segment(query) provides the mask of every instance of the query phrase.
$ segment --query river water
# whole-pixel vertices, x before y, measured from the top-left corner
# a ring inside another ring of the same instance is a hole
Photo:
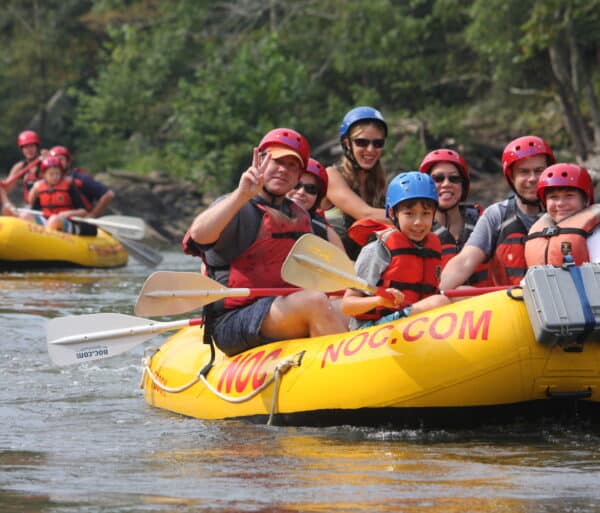
[[[200,421],[152,408],[145,403],[139,383],[143,346],[111,359],[65,368],[54,367],[46,354],[45,325],[48,318],[65,315],[104,312],[132,313],[136,297],[149,271],[134,261],[123,269],[0,274],[0,325],[4,334],[0,350],[0,421],[0,512],[88,513],[163,512],[543,512],[600,512],[600,428],[558,425],[545,423],[466,431],[369,429],[346,426],[332,428],[270,427],[235,421]],[[198,269],[198,261],[169,251],[159,269],[189,271]]]

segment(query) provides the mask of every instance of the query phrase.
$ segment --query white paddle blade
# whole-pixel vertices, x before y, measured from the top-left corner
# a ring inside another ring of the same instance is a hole
[[[138,240],[144,239],[146,226],[144,220],[138,217],[115,215],[108,215],[98,218],[92,218],[72,217],[73,220],[90,224],[97,226],[114,235],[120,237]]]
[[[146,333],[132,334],[131,329],[143,326],[151,326],[153,321],[126,315],[107,313],[60,317],[50,320],[47,325],[47,343],[49,356],[54,363],[61,366],[91,361],[117,355],[127,351],[143,343],[155,335]]]
[[[290,251],[283,264],[281,273],[282,279],[291,284],[307,289],[325,292],[331,292],[351,287],[369,291],[374,291],[367,283],[356,275],[353,263],[344,252],[336,246],[313,234],[306,234],[299,238]]]
[[[136,303],[134,311],[136,315],[153,316],[176,315],[197,309],[205,305],[226,297],[249,295],[249,289],[226,289],[218,282],[198,273],[190,272],[180,272],[158,271],[149,276],[143,286]]]
[[[202,319],[190,319],[165,323],[137,317],[112,313],[101,313],[57,318],[49,321],[47,327],[47,342],[49,355],[54,363],[61,366],[101,359],[117,355],[126,351],[163,332],[190,326],[201,325]]]

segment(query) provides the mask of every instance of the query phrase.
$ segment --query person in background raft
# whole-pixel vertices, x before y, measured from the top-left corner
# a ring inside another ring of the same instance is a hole
[[[451,149],[441,148],[432,151],[425,156],[419,167],[420,172],[430,175],[435,183],[438,196],[438,205],[432,230],[440,239],[442,246],[442,267],[461,250],[472,232],[483,210],[479,205],[470,205],[463,203],[467,200],[470,184],[470,180],[467,162],[461,154]],[[488,286],[488,273],[486,264],[482,264],[471,276],[465,284],[476,286]]]
[[[355,220],[366,218],[387,222],[385,215],[384,203],[386,184],[386,174],[381,158],[388,131],[387,123],[380,112],[372,107],[362,106],[350,110],[344,117],[339,129],[339,135],[343,153],[341,160],[336,164],[327,168],[329,183],[326,201],[322,204],[324,208],[334,206],[326,211],[326,215],[340,236],[351,259],[355,259],[361,247],[347,236],[347,231]]]
[[[356,289],[347,289],[342,300],[341,310],[345,314],[353,317],[350,323],[350,329],[387,322],[448,304],[450,299],[437,293],[441,262],[441,244],[439,239],[431,230],[438,201],[435,185],[430,176],[415,171],[398,174],[390,183],[386,195],[386,213],[393,223],[392,227],[377,233],[377,239],[369,243],[361,250],[355,265],[357,275],[366,281],[371,287],[379,286],[384,288],[384,294],[372,296]]]
[[[323,165],[315,159],[310,158],[305,172],[301,175],[300,180],[295,186],[293,190],[288,193],[287,197],[305,209],[310,214],[312,225],[312,230],[315,234],[339,247],[342,251],[345,248],[339,236],[327,221],[321,209],[318,208],[322,199],[326,195],[328,186],[328,175]]]
[[[568,251],[576,266],[586,262],[600,263],[600,205],[594,203],[594,191],[591,177],[586,169],[575,164],[567,163],[558,163],[549,167],[542,173],[537,186],[538,197],[548,211],[531,227],[525,245],[525,258],[528,266],[545,265],[562,266],[564,257],[563,250]]]
[[[22,169],[33,161],[38,159],[46,153],[46,150],[41,150],[41,142],[39,136],[35,131],[27,130],[20,133],[17,139],[17,143],[24,158],[13,165],[7,177],[7,181],[11,180],[13,176],[17,175]],[[41,178],[40,169],[40,164],[34,166],[21,177],[23,185],[23,200],[27,204],[29,192],[35,181]],[[16,181],[7,186],[6,190],[9,192],[16,186]]]
[[[88,224],[71,221],[67,218],[74,216],[86,217],[87,213],[77,187],[71,178],[66,176],[61,162],[58,158],[49,156],[43,159],[40,166],[43,178],[35,182],[29,194],[29,202],[32,209],[41,210],[47,220],[45,225],[47,230],[62,231],[69,233],[81,235],[96,235],[97,231],[96,227]]]
[[[527,268],[524,253],[525,237],[531,227],[541,214],[542,208],[537,196],[537,184],[540,176],[547,167],[555,162],[555,157],[549,145],[540,137],[529,135],[512,140],[505,148],[502,155],[503,175],[514,192],[508,199],[494,204],[487,208],[479,219],[473,231],[462,250],[448,262],[442,273],[440,287],[442,291],[456,288],[466,282],[479,266],[489,260],[489,273],[493,285],[518,285],[525,274]]]
[[[50,149],[50,155],[59,158],[66,170],[66,174],[74,179],[79,188],[88,213],[88,217],[96,218],[100,216],[106,209],[109,204],[114,198],[114,192],[104,185],[93,178],[88,173],[77,167],[72,166],[73,162],[70,151],[65,146],[56,146]]]
[[[310,151],[309,144],[301,134],[288,128],[278,128],[267,133],[253,152],[252,165],[242,174],[236,190],[218,199],[194,220],[183,240],[184,252],[203,257],[208,275],[228,287],[283,287],[290,286],[281,279],[281,267],[296,239],[303,234],[311,232],[311,221],[307,212],[285,196],[293,189],[306,169]],[[301,290],[287,296],[228,298],[213,305],[212,334],[216,345],[228,356],[272,341],[330,334],[344,331],[348,328],[332,307],[326,295],[318,291]]]

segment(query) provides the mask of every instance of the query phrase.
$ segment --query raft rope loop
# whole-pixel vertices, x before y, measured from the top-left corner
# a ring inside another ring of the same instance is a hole
[[[279,389],[281,382],[281,376],[287,372],[291,367],[300,367],[304,351],[302,351],[290,357],[280,360],[276,365],[272,376],[264,382],[261,386],[244,396],[238,397],[227,396],[216,389],[213,385],[209,383],[204,374],[204,368],[200,370],[196,376],[189,382],[178,387],[169,387],[163,384],[152,371],[150,367],[150,362],[153,356],[158,349],[155,347],[148,347],[145,352],[142,362],[143,368],[140,388],[143,388],[146,374],[150,378],[154,385],[161,390],[170,393],[179,393],[186,390],[200,381],[202,381],[209,391],[221,399],[231,403],[242,403],[251,399],[268,387],[272,383],[274,383],[274,391],[269,418],[267,424],[271,425],[278,401]]]

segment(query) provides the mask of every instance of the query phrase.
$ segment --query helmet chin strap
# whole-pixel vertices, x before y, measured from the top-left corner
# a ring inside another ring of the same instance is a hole
[[[284,197],[286,195],[284,194],[276,195],[268,190],[264,184],[262,190],[267,194],[270,199],[270,203],[271,205],[275,205],[277,200]]]
[[[343,146],[344,148],[344,153],[345,155],[351,163],[354,171],[357,171],[366,170],[359,165],[351,149],[351,147],[344,144]]]

